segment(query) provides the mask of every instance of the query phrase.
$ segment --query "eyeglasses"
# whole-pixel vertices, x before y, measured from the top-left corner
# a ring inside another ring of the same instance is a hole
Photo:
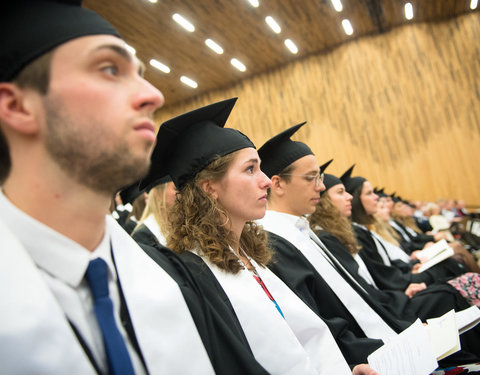
[[[308,175],[288,174],[282,174],[279,176],[294,176],[303,177],[306,181],[311,182],[315,182],[315,186],[319,186],[324,180],[324,175],[323,173],[321,174],[312,175]]]

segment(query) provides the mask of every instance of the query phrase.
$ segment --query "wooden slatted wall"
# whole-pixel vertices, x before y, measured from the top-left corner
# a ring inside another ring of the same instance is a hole
[[[367,177],[373,185],[386,187],[387,192],[396,192],[409,199],[434,200],[441,198],[464,198],[468,205],[480,206],[480,14],[476,12],[442,22],[414,24],[400,27],[381,35],[361,38],[342,45],[326,53],[309,57],[244,81],[232,87],[206,94],[184,104],[167,107],[158,112],[158,122],[203,105],[234,96],[240,97],[227,124],[244,132],[259,146],[265,141],[285,128],[306,120],[308,124],[297,133],[294,138],[308,143],[321,163],[331,158],[336,159],[329,168],[330,173],[340,174],[354,163],[358,164],[354,174]]]

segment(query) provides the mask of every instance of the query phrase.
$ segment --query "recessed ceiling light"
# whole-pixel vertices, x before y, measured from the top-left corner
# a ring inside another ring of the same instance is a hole
[[[147,0],[151,3],[157,3],[158,0]]]
[[[126,49],[133,55],[137,54],[136,53],[136,52],[135,48],[127,44],[126,45]]]
[[[206,45],[218,54],[223,54],[224,51],[222,47],[212,40],[210,39],[206,39],[205,42]]]
[[[471,8],[472,10],[477,8],[478,2],[478,0],[471,0],[470,6],[470,10]]]
[[[404,7],[405,11],[405,16],[407,20],[409,20],[413,19],[413,7],[411,3],[409,2],[407,2]]]
[[[287,38],[284,42],[285,46],[290,50],[290,52],[294,54],[298,53],[298,49],[294,42],[292,40],[288,39]]]
[[[182,82],[188,86],[193,88],[197,88],[198,86],[197,82],[185,76],[181,76],[180,78],[181,82]]]
[[[192,32],[196,29],[195,28],[192,23],[191,23],[186,19],[184,17],[177,13],[176,13],[172,15],[172,18],[179,24],[188,31],[191,32]]]
[[[353,28],[349,20],[348,19],[344,19],[343,21],[342,19],[342,25],[346,34],[348,35],[352,35],[353,33]]]
[[[334,8],[337,12],[341,12],[343,10],[343,6],[341,2],[341,0],[331,0],[331,2]]]
[[[254,7],[258,7],[259,5],[259,1],[257,0],[248,0],[249,3]]]
[[[281,29],[278,23],[271,16],[267,16],[265,19],[266,22],[274,32],[278,34],[279,33],[281,32]]]
[[[161,71],[165,73],[169,73],[170,72],[170,68],[164,64],[155,59],[151,59],[149,62],[151,66],[152,66]]]
[[[232,59],[231,60],[231,64],[240,71],[244,72],[245,70],[246,72],[246,66],[241,62],[238,59],[234,58]]]

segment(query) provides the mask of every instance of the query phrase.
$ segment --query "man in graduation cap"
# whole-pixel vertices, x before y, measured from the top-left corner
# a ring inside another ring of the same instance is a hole
[[[320,193],[324,188],[320,167],[312,151],[306,144],[289,139],[306,123],[302,123],[285,130],[265,143],[259,150],[259,155],[262,161],[261,168],[273,182],[269,192],[266,215],[259,222],[269,234],[270,243],[275,253],[274,260],[269,267],[279,277],[327,323],[345,357],[350,365],[366,362],[368,355],[383,344],[384,340],[394,336],[410,324],[391,319],[392,328],[342,277],[335,268],[329,268],[319,250],[318,239],[309,228],[309,224],[303,215],[312,214],[320,197]],[[317,265],[310,255],[324,267],[323,272],[317,270]]]
[[[366,357],[385,342],[408,327],[412,323],[396,316],[382,306],[355,280],[311,229],[305,216],[314,213],[321,192],[324,188],[322,172],[311,149],[304,143],[289,139],[305,124],[301,123],[286,130],[267,141],[258,151],[262,162],[261,167],[265,174],[271,178],[272,184],[269,192],[266,215],[259,222],[269,234],[271,246],[275,252],[274,261],[268,267],[280,278],[326,322],[348,362],[352,364],[366,361]],[[475,362],[477,357],[470,353],[463,353],[452,360],[464,363]]]
[[[151,153],[155,140],[154,111],[163,104],[162,94],[141,77],[141,64],[127,49],[114,27],[95,13],[82,8],[79,1],[15,0],[3,6],[0,15],[0,140],[0,253],[0,365],[3,373],[68,374],[207,374],[220,373],[207,345],[219,346],[214,337],[209,341],[209,315],[202,309],[200,296],[191,287],[187,298],[188,280],[177,280],[166,271],[176,273],[179,267],[160,257],[161,268],[149,258],[107,212],[113,193],[141,178],[148,171]],[[193,317],[188,307],[197,299],[200,313]]]

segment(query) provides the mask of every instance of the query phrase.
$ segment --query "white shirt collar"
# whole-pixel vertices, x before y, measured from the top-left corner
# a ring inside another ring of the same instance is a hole
[[[0,192],[0,218],[2,218],[6,226],[16,235],[28,252],[38,267],[49,273],[53,276],[62,280],[73,287],[77,287],[82,280],[87,269],[89,260],[99,257],[103,258],[106,262],[108,266],[110,275],[115,281],[116,277],[110,251],[110,234],[106,232],[99,246],[92,253],[82,246],[28,215],[19,209],[8,200],[1,190]]]
[[[266,228],[277,225],[280,223],[283,225],[288,225],[288,227],[294,226],[296,228],[301,232],[308,233],[309,224],[305,217],[301,217],[285,213],[272,210],[267,210],[264,218],[260,219],[258,222]]]

